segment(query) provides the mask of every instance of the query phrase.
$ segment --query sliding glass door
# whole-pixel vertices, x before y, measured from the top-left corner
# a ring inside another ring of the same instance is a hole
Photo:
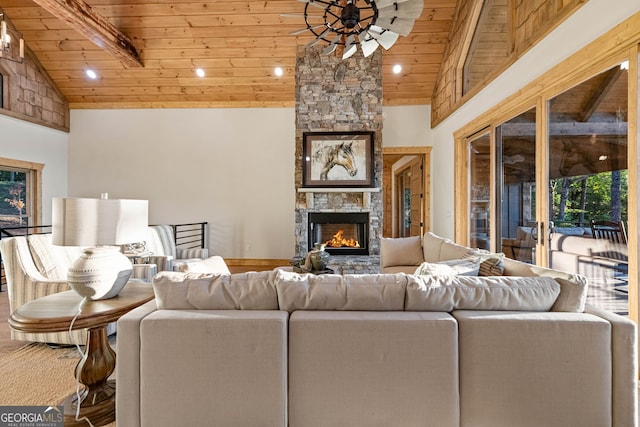
[[[628,313],[628,128],[628,72],[624,64],[619,64],[580,83],[519,114],[466,139],[469,189],[468,238],[470,246],[500,252],[513,259],[586,276],[590,281],[589,303],[622,314]]]
[[[627,247],[628,193],[628,141],[627,126],[628,104],[628,71],[624,63],[595,76],[549,100],[549,128],[548,132],[549,172],[548,188],[549,194],[548,219],[553,226],[547,253],[549,267],[573,273],[581,273],[589,278],[591,303],[622,314],[628,314],[628,251]]]

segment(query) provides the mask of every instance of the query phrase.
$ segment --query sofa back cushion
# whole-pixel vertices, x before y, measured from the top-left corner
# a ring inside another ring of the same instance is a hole
[[[340,310],[363,311],[402,311],[404,307],[405,293],[407,278],[406,274],[350,275],[323,275],[301,274],[282,271],[278,271],[274,278],[279,300],[280,309],[292,312],[296,310]]]
[[[442,260],[441,255],[441,249],[444,243],[450,241],[434,234],[430,232],[426,232],[423,237],[422,241],[423,251],[423,255],[424,261],[429,262],[437,262]]]
[[[380,242],[380,251],[381,255],[380,260],[382,267],[402,265],[420,265],[423,261],[423,256],[420,236],[413,236],[402,238],[382,238]]]
[[[551,311],[576,312],[583,312],[585,307],[588,287],[588,282],[587,278],[579,274],[567,273],[538,266],[522,262],[508,258],[504,258],[504,272],[506,276],[541,276],[553,278],[561,285],[561,293]]]
[[[83,248],[66,246],[57,246],[52,244],[52,234],[40,234],[38,235],[29,235],[27,239],[32,258],[36,267],[43,276],[51,280],[62,281],[66,281],[69,268],[73,263],[77,259],[82,255]]]
[[[549,311],[560,294],[560,285],[554,279],[547,277],[481,277],[459,276],[424,276],[408,275],[405,311],[445,311],[450,312],[454,310],[498,310],[521,311]]]
[[[447,241],[442,243],[440,254],[440,261],[459,259],[465,258],[469,254],[476,253],[471,249],[453,242]]]
[[[153,286],[157,303],[159,309],[188,309],[225,310],[278,310],[278,298],[271,277],[274,273],[268,272],[253,272],[230,274],[162,272],[154,277]]]

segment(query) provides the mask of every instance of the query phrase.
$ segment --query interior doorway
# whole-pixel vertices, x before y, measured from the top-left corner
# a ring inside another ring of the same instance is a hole
[[[420,235],[429,230],[430,226],[429,208],[430,204],[430,155],[431,147],[398,147],[396,148],[383,148],[383,177],[382,182],[384,219],[383,224],[383,237],[404,237]]]

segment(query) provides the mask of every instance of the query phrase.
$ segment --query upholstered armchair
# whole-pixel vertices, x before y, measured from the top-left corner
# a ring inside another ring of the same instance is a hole
[[[146,249],[153,253],[149,260],[149,263],[156,264],[159,271],[179,271],[184,264],[190,262],[203,260],[208,258],[208,248],[193,248],[185,249],[177,247],[174,230],[171,225],[153,225],[149,227],[149,235],[146,244]]]
[[[9,308],[11,313],[26,303],[38,298],[70,289],[66,280],[67,272],[70,266],[82,253],[82,248],[57,246],[53,245],[51,241],[51,233],[7,238],[0,239],[0,251],[7,281],[7,289],[9,300]],[[35,341],[40,342],[66,344],[86,344],[86,334],[84,330],[70,332],[46,333],[25,333],[11,330],[11,338],[15,340]],[[149,282],[156,273],[156,265],[134,265],[133,277],[141,278]],[[115,333],[115,323],[108,327],[108,334]]]

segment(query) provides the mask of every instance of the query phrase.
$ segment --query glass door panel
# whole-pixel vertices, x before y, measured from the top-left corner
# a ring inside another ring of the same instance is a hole
[[[479,136],[469,143],[470,174],[469,178],[470,182],[469,225],[469,238],[470,246],[474,248],[489,249],[491,241],[490,225],[491,165],[491,139],[488,133]]]
[[[497,170],[496,175],[499,177],[497,195],[500,202],[500,217],[496,219],[500,233],[500,249],[507,257],[529,263],[535,263],[537,233],[536,212],[536,125],[535,120],[537,112],[534,108],[504,123],[496,129],[496,151],[498,155]]]
[[[616,66],[578,85],[550,100],[549,105],[549,136],[548,141],[549,163],[549,221],[553,223],[548,254],[548,263],[551,268],[584,275],[590,280],[588,303],[623,314],[628,314],[628,270],[626,228],[628,187],[627,154],[628,72],[624,67]]]

